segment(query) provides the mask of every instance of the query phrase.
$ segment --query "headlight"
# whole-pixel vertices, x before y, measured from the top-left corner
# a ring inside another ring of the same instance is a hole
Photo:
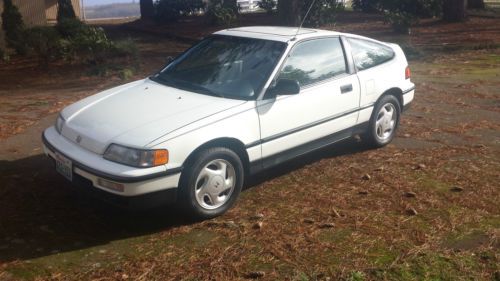
[[[115,144],[111,144],[107,149],[104,154],[104,158],[108,160],[130,166],[139,167],[151,167],[161,165],[168,163],[168,150],[163,149],[153,150],[147,150],[131,148]]]
[[[62,128],[65,122],[65,121],[60,114],[57,118],[55,126],[56,130],[59,134],[61,134]]]

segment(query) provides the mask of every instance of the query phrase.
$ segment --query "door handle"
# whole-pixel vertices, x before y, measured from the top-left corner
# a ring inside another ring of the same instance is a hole
[[[349,85],[345,85],[340,87],[341,93],[342,94],[350,92],[353,90],[352,84],[347,84]]]

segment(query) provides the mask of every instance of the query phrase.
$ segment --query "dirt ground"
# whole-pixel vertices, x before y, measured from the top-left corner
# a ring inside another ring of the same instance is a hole
[[[9,63],[0,65],[0,280],[245,280],[500,280],[500,88],[500,19],[473,17],[467,23],[447,24],[432,20],[423,22],[408,35],[396,35],[376,16],[357,14],[341,15],[336,26],[325,27],[397,42],[405,46],[417,89],[414,104],[404,116],[396,140],[385,148],[372,150],[354,138],[292,161],[253,177],[247,183],[236,206],[222,217],[205,222],[191,222],[179,216],[177,210],[168,207],[146,212],[127,212],[113,208],[75,192],[69,183],[57,174],[42,154],[40,140],[41,131],[53,123],[57,112],[66,105],[106,88],[126,82],[113,73],[103,77],[90,75],[91,70],[81,66],[63,66],[41,70],[33,60],[15,58]],[[134,23],[106,26],[112,37],[130,36],[137,42],[141,53],[141,70],[128,80],[140,79],[162,66],[166,56],[178,53],[211,30],[202,29],[196,19],[172,26],[156,27]],[[243,18],[241,24],[273,23],[271,18]]]

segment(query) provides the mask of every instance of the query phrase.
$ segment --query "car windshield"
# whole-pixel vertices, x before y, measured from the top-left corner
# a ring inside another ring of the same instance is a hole
[[[238,99],[251,99],[259,94],[286,47],[285,43],[275,41],[229,36],[220,36],[216,35],[203,40],[176,59],[160,72],[150,78],[160,83],[198,93]]]

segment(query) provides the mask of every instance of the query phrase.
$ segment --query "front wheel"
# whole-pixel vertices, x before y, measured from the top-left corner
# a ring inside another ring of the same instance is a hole
[[[215,148],[210,148],[199,153],[182,174],[180,192],[180,204],[186,211],[198,219],[206,219],[215,217],[220,215],[227,211],[234,203],[239,195],[243,184],[244,176],[243,164],[237,154],[228,148],[219,147]]]
[[[370,120],[368,131],[365,133],[364,138],[369,144],[375,147],[382,147],[391,142],[394,137],[399,124],[400,114],[401,111],[399,102],[395,96],[387,95],[381,98],[375,107]]]

